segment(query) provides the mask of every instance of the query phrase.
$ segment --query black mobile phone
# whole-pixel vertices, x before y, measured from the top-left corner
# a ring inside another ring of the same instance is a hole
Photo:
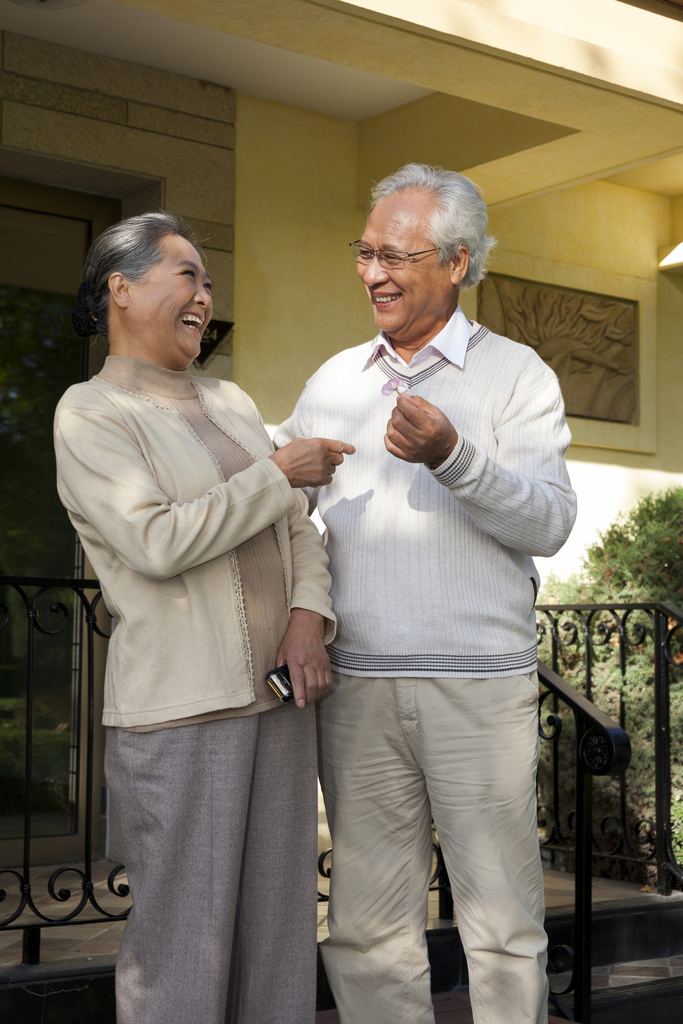
[[[291,702],[294,698],[293,690],[287,665],[285,664],[268,673],[266,677],[267,682],[271,688],[279,698],[282,703]]]

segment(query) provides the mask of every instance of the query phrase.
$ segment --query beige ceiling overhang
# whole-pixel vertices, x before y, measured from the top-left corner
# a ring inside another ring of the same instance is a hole
[[[466,115],[466,105],[459,111],[453,97],[537,122],[540,137],[536,145],[523,144],[517,151],[464,156],[456,165],[480,183],[492,205],[508,203],[591,180],[618,174],[683,153],[683,74],[678,61],[683,48],[683,25],[613,0],[577,0],[566,13],[566,6],[531,0],[369,0],[357,3],[340,0],[192,0],[116,0],[123,4],[411,83],[449,97],[440,101],[428,96],[405,106],[406,124],[412,123],[416,104],[444,104],[444,138]],[[396,110],[375,117],[362,135],[360,195],[367,194],[367,181],[397,166],[393,149],[385,161],[378,140],[388,136],[387,124],[399,118]],[[453,166],[451,138],[441,147],[429,145],[433,160]],[[499,112],[490,119],[492,133],[505,120]],[[526,139],[533,135],[530,121],[526,123]],[[503,130],[510,136],[512,121]]]
[[[666,162],[668,194],[678,194],[675,183],[683,147],[683,24],[615,0],[576,0],[570,5],[537,0],[350,0],[192,0],[113,0],[131,13],[131,34],[135,33],[135,12],[145,12],[343,67],[434,92],[361,120],[359,199],[367,195],[368,184],[408,159],[430,160],[468,173],[482,186],[491,205],[507,204],[599,178],[622,176],[620,183],[647,181],[647,165]],[[435,119],[443,126],[434,132]]]

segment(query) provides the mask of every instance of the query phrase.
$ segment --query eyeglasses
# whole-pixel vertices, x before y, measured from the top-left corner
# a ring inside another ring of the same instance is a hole
[[[412,253],[387,250],[373,249],[362,245],[360,241],[349,243],[355,261],[367,266],[376,257],[381,267],[388,269],[404,268],[406,259],[440,250],[435,248]]]

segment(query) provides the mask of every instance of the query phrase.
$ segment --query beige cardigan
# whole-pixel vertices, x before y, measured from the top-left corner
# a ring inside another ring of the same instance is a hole
[[[234,548],[274,523],[282,555],[289,606],[314,610],[327,618],[326,644],[334,637],[326,556],[317,530],[307,516],[307,502],[268,456],[274,450],[255,405],[236,385],[221,380],[192,378],[206,415],[259,461],[226,482],[214,457],[195,435],[181,413],[95,378],[69,388],[56,408],[55,425],[58,491],[102,586],[104,600],[115,621],[106,667],[103,724],[110,726],[146,725],[248,704],[254,699],[250,649]]]

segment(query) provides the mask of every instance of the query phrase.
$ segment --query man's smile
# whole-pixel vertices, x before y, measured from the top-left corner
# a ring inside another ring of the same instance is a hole
[[[387,294],[380,294],[374,293],[372,296],[372,300],[375,305],[386,308],[388,307],[397,300],[401,298],[401,293]]]

